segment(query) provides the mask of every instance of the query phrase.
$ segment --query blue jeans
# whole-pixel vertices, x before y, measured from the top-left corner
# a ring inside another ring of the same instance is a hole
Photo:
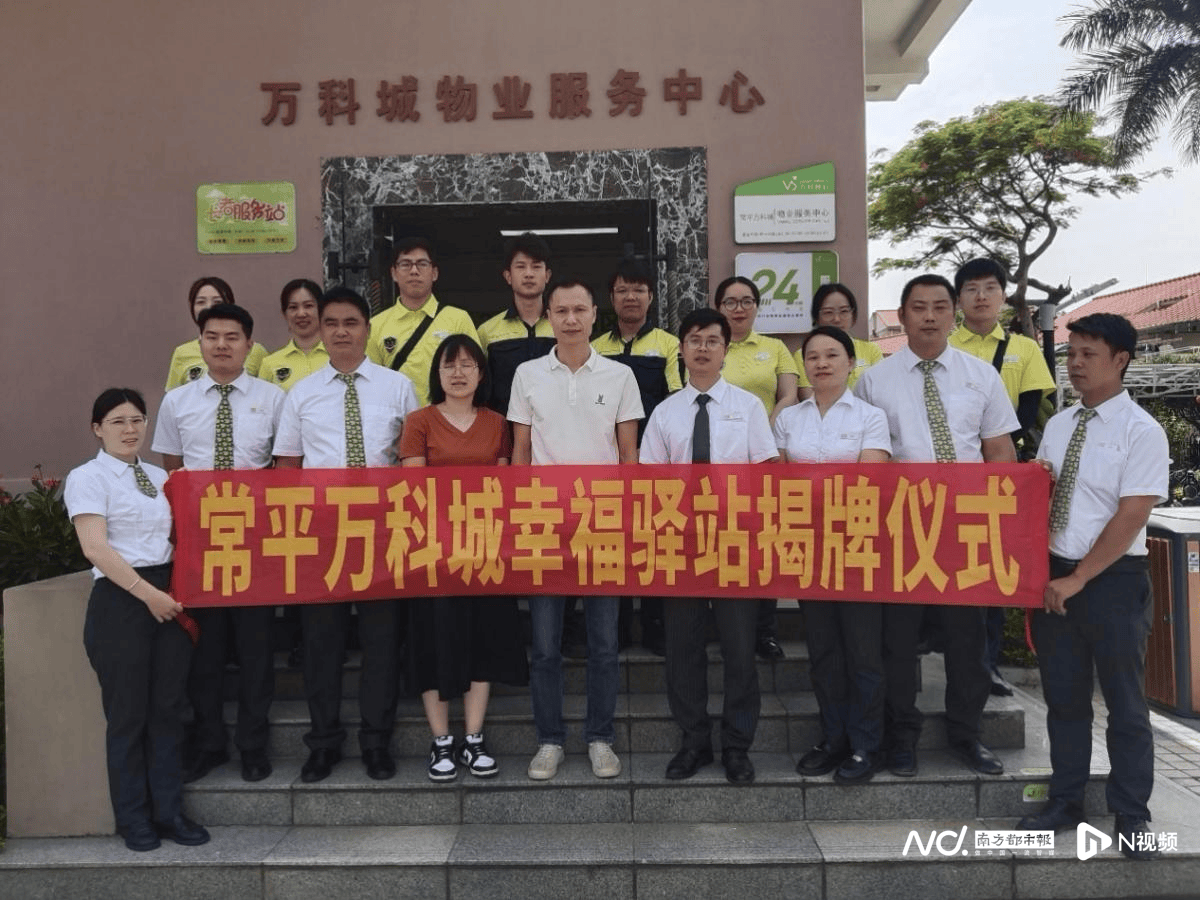
[[[566,729],[562,712],[564,685],[561,650],[564,607],[564,596],[529,596],[532,630],[532,655],[530,675],[530,690],[538,744],[565,745]],[[586,686],[587,707],[585,725],[585,740],[612,743],[615,737],[613,725],[619,682],[617,626],[619,602],[615,597],[588,596],[583,598],[588,650]]]

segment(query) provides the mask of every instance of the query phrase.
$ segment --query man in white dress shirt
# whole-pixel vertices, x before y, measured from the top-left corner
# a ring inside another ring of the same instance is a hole
[[[906,283],[898,315],[908,337],[908,346],[866,371],[853,390],[857,396],[884,411],[888,422],[896,462],[1015,462],[1015,450],[1009,434],[1020,426],[999,376],[991,365],[947,344],[955,321],[956,295],[952,283],[939,275],[920,275]],[[983,660],[985,640],[984,616],[981,607],[945,604],[930,607],[941,623],[946,640],[944,658],[946,674],[945,711],[950,749],[969,767],[983,774],[1002,774],[1004,764],[979,741],[981,715],[990,692],[991,679]],[[917,773],[916,745],[923,718],[916,705],[916,665],[919,630],[926,608],[916,603],[889,603],[884,606],[884,661],[886,678],[885,733],[888,769],[894,774],[911,777]]]
[[[169,473],[183,467],[193,470],[259,469],[271,466],[273,442],[284,400],[283,390],[246,372],[243,366],[252,346],[253,318],[240,306],[220,304],[202,310],[198,317],[200,350],[207,369],[206,374],[166,394],[160,408],[152,449],[162,454],[163,466]],[[184,774],[184,782],[195,781],[229,760],[222,691],[227,639],[232,628],[239,666],[238,708],[234,742],[240,752],[243,779],[261,781],[272,772],[267,754],[268,716],[274,692],[273,635],[274,606],[268,605],[196,609],[192,614],[201,628],[189,675],[188,692],[194,713],[192,744]]]
[[[546,313],[557,341],[554,348],[545,356],[522,363],[515,373],[507,414],[514,427],[513,465],[611,464],[637,461],[637,426],[643,411],[636,380],[630,368],[601,356],[589,343],[597,312],[591,290],[579,281],[567,280],[550,287]],[[565,600],[562,596],[536,595],[529,598],[533,638],[531,658],[530,691],[539,748],[527,770],[534,781],[554,778],[564,757],[566,728],[562,713],[563,687],[561,644]],[[583,600],[588,647],[585,734],[593,774],[602,778],[617,777],[622,765],[611,747],[615,738],[614,719],[619,682],[617,621],[618,601],[616,597],[588,596]]]
[[[674,780],[690,778],[699,768],[713,762],[712,727],[708,712],[706,621],[710,602],[718,631],[724,667],[724,702],[721,724],[722,763],[728,780],[735,784],[751,784],[756,772],[747,754],[755,735],[761,702],[755,657],[757,606],[756,600],[667,597],[664,602],[667,695],[671,711],[682,732],[681,748],[668,764],[665,777]],[[639,460],[645,464],[740,463],[774,462],[779,456],[763,404],[756,396],[723,380],[721,373],[732,332],[724,315],[713,309],[697,309],[686,316],[680,326],[680,348],[688,373],[688,384],[661,402],[650,416],[642,441]]]
[[[333,468],[394,465],[404,418],[418,406],[412,384],[408,377],[367,360],[366,349],[370,328],[368,303],[356,292],[340,286],[325,293],[318,301],[323,343],[330,357],[329,364],[298,383],[287,395],[275,447],[278,467]],[[345,732],[340,722],[342,664],[349,610],[348,603],[303,604],[301,618],[304,646],[304,679],[312,726],[304,739],[311,752],[300,773],[303,781],[312,783],[326,778],[340,758]],[[362,652],[359,743],[368,776],[378,780],[390,779],[396,772],[390,749],[398,695],[397,647],[401,614],[397,600],[376,600],[358,604],[359,635]]]
[[[1137,332],[1124,317],[1100,312],[1069,323],[1068,374],[1082,402],[1057,414],[1047,424],[1038,456],[1057,480],[1051,509],[1050,580],[1044,591],[1044,612],[1034,613],[1032,627],[1046,703],[1052,767],[1048,803],[1042,811],[1021,819],[1018,828],[1059,831],[1084,822],[1084,793],[1089,777],[1092,742],[1093,665],[1108,709],[1106,736],[1111,769],[1106,785],[1107,808],[1114,814],[1117,848],[1130,858],[1146,860],[1159,855],[1147,805],[1153,786],[1154,746],[1144,688],[1145,657],[1153,607],[1147,561],[1146,525],[1153,507],[1167,498],[1169,467],[1168,441],[1162,427],[1130,398],[1122,378],[1137,345]]]

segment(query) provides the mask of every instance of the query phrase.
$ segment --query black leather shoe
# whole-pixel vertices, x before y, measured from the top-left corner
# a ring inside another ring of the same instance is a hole
[[[965,765],[977,772],[988,775],[998,775],[1003,773],[1004,767],[1000,759],[980,742],[959,743],[953,744],[950,749]]]
[[[311,751],[301,770],[301,780],[305,783],[314,783],[326,779],[331,773],[333,766],[340,762],[342,755],[339,748],[319,748]]]
[[[249,750],[241,752],[241,771],[243,780],[247,782],[255,782],[263,780],[269,776],[273,771],[265,750]]]
[[[210,839],[209,831],[181,814],[168,823],[158,823],[157,827],[160,837],[182,845],[195,846],[207,843]]]
[[[762,659],[766,661],[777,661],[785,658],[785,652],[774,635],[766,634],[758,637],[756,643],[755,652]]]
[[[754,767],[748,757],[747,751],[733,748],[728,748],[722,750],[722,764],[725,769],[727,781],[734,784],[748,784],[753,782],[755,777]]]
[[[121,829],[120,833],[124,839],[126,847],[132,851],[143,852],[154,850],[161,846],[161,841],[157,829],[147,820],[143,820]]]
[[[834,781],[843,784],[864,783],[872,779],[876,769],[872,753],[864,752],[856,752],[844,761],[834,774]]]
[[[905,746],[889,749],[887,757],[887,768],[894,775],[904,777],[912,777],[918,774],[918,763],[915,748]]]
[[[696,750],[688,748],[683,748],[670,761],[666,769],[665,778],[672,780],[682,780],[690,778],[702,767],[712,764],[714,760],[712,749]]]
[[[219,751],[200,751],[185,771],[183,775],[183,783],[190,783],[204,777],[217,767],[230,762],[230,756],[227,750]]]
[[[994,696],[1009,697],[1013,696],[1013,688],[996,668],[991,670],[991,680],[990,693]]]
[[[1160,854],[1155,833],[1150,828],[1146,819],[1119,814],[1115,818],[1114,835],[1121,853],[1131,859],[1145,861],[1156,859]]]
[[[391,755],[386,748],[371,748],[363,751],[363,760],[368,777],[374,780],[389,780],[396,774],[396,765]]]
[[[810,777],[821,776],[835,770],[851,756],[851,749],[847,746],[832,748],[828,742],[823,742],[814,747],[801,757],[796,767],[797,774]]]
[[[1086,820],[1082,810],[1062,799],[1051,799],[1040,812],[1028,815],[1020,819],[1015,828],[1021,830],[1036,830],[1043,831],[1047,830],[1057,832],[1075,828]]]
[[[665,657],[665,637],[662,631],[661,627],[654,629],[644,629],[642,641],[642,647],[656,656],[661,657]]]

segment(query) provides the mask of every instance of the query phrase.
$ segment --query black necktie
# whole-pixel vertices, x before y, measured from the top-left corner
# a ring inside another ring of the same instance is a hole
[[[694,420],[692,447],[692,463],[711,463],[710,434],[710,421],[706,406],[712,398],[708,395],[702,393],[697,395],[695,402],[699,405]]]

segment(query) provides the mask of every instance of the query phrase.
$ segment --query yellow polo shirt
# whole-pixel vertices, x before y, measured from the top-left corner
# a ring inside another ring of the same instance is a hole
[[[407,376],[413,383],[419,406],[429,405],[430,372],[434,354],[443,340],[451,334],[464,334],[479,342],[479,336],[468,314],[457,307],[439,305],[433,294],[419,310],[410,310],[398,299],[392,307],[372,317],[367,349],[367,358],[390,369],[392,361],[404,346],[423,319],[436,316],[399,371]]]
[[[268,355],[263,359],[259,369],[259,377],[274,384],[286,391],[303,378],[323,367],[329,361],[329,356],[322,343],[318,342],[312,349],[306,352],[300,349],[292,338],[283,348]]]
[[[1041,389],[1044,394],[1052,393],[1056,387],[1039,346],[1031,339],[1022,335],[1009,335],[1009,339],[999,376],[1015,409],[1021,393]],[[958,326],[949,336],[949,344],[992,365],[997,347],[1006,334],[998,323],[988,335],[977,335],[964,325]]]
[[[795,360],[782,341],[751,331],[744,341],[730,343],[722,374],[727,381],[752,393],[762,401],[769,416],[775,408],[778,376],[785,374],[798,375]]]
[[[167,391],[200,377],[208,370],[203,359],[198,338],[178,346],[173,352],[165,387]],[[257,376],[262,362],[267,355],[266,347],[256,342],[252,346],[245,363],[244,370],[252,376]]]
[[[882,350],[873,342],[852,337],[856,355],[856,367],[850,374],[848,381],[848,387],[853,388],[865,370],[883,359]],[[802,350],[798,350],[793,356],[798,370],[800,388],[812,388],[804,368]]]

